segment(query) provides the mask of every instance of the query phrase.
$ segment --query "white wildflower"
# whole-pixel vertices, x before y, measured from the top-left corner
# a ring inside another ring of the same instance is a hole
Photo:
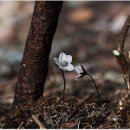
[[[75,70],[77,73],[76,80],[82,79],[86,74],[87,76],[87,73],[85,69],[84,69],[82,65],[78,64],[75,68]]]
[[[59,58],[54,58],[55,62],[59,67],[61,69],[64,71],[70,71],[74,70],[74,66],[71,64],[72,60],[72,56],[70,55],[66,55],[65,53],[61,52],[59,56]]]

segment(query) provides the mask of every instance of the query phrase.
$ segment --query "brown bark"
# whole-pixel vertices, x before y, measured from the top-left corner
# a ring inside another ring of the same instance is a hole
[[[20,71],[17,84],[15,89],[15,93],[14,102],[12,108],[8,114],[5,121],[5,128],[18,128],[18,126],[33,114],[34,110],[34,108],[38,111],[39,109],[39,105],[37,104],[42,104],[43,100],[43,99],[39,97],[42,97],[44,89],[44,86],[46,79],[48,68],[48,63],[49,55],[51,50],[51,46],[53,37],[56,30],[58,19],[62,5],[63,2],[59,1],[37,1],[35,4],[30,30],[27,37],[25,48]]]
[[[115,55],[117,59],[117,61],[119,64],[121,68],[124,79],[126,81],[127,85],[127,90],[124,94],[124,95],[121,99],[120,101],[119,99],[118,109],[117,113],[119,114],[117,115],[121,115],[118,117],[122,120],[120,120],[120,124],[123,126],[121,127],[126,126],[128,118],[127,120],[127,114],[128,104],[129,100],[128,100],[130,96],[130,60],[128,55],[125,55],[124,48],[125,42],[128,32],[128,31],[130,27],[130,16],[128,16],[121,31],[119,40],[118,45],[118,49],[116,51],[120,52],[119,53],[118,55]]]
[[[31,25],[29,33],[27,37],[25,49],[22,62],[19,76],[18,81],[16,88],[14,102],[14,104],[20,103],[27,100],[31,100],[33,99],[37,100],[43,94],[44,86],[47,74],[48,68],[48,60],[51,48],[52,41],[56,28],[59,14],[61,9],[62,3],[63,2],[46,1],[48,2],[43,1],[39,1],[35,3],[34,11],[33,13]]]
[[[119,43],[118,46],[118,50],[122,52],[123,54],[124,50],[124,45],[127,35],[130,25],[130,16],[128,16],[124,25],[120,33]]]
[[[130,25],[130,16],[128,16],[125,23],[124,24],[124,25],[120,33],[120,36],[118,44],[118,49],[116,50],[120,53],[117,57],[116,55],[117,61],[119,64],[121,68],[123,75],[125,82],[126,80],[128,90],[130,91],[130,60],[128,55],[125,55],[124,48],[125,42],[127,35]]]

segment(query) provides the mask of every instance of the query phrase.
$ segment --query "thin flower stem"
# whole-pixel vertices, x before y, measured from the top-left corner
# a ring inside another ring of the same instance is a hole
[[[62,93],[62,98],[64,98],[65,92],[66,83],[64,73],[63,69],[62,72],[62,74],[64,83],[63,94]]]
[[[86,74],[91,78],[93,82],[95,87],[98,94],[99,99],[100,103],[102,102],[101,97],[96,84],[92,76],[88,73]]]

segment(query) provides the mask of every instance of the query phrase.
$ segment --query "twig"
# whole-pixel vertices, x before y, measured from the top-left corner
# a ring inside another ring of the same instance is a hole
[[[130,27],[130,17],[129,15],[121,31],[120,37],[118,45],[118,49],[117,50],[113,50],[113,54],[115,55],[120,66],[123,74],[124,80],[126,81],[128,90],[125,94],[121,99],[119,102],[118,106],[118,110],[117,112],[121,117],[123,120],[122,125],[125,125],[127,123],[127,119],[126,110],[128,106],[129,100],[128,101],[130,94],[130,62],[129,51],[127,56],[126,54],[125,56],[124,51],[124,46],[125,42],[129,27]]]
[[[38,125],[40,129],[47,129],[45,127],[37,117],[36,115],[32,115],[32,118],[37,125]]]
[[[128,65],[130,65],[129,61],[128,61],[126,56],[121,52],[117,50],[113,50],[113,53],[115,56],[119,65],[120,65],[123,75],[123,77],[127,84],[127,88],[130,89],[130,81],[129,76],[130,78],[130,72],[129,74],[130,70],[130,66]]]
[[[121,31],[120,36],[118,50],[121,51],[123,54],[124,49],[124,45],[128,31],[128,30],[130,26],[130,16],[128,16],[126,21]]]
[[[80,119],[78,123],[78,128],[76,129],[80,129],[80,125],[81,121]]]
[[[125,56],[124,51],[124,45],[128,31],[128,30],[130,26],[130,17],[129,15],[121,31],[120,36],[119,42],[118,44],[118,48],[117,50],[113,50],[113,54],[116,56],[117,60],[117,61],[119,64],[121,68],[123,75],[124,78],[127,83],[127,88],[130,89],[130,60],[128,60],[129,58],[128,54],[127,56]]]
[[[22,121],[18,128],[16,129],[20,129],[24,122]]]

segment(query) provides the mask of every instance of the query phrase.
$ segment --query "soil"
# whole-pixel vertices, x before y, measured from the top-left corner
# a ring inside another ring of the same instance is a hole
[[[2,123],[1,121],[1,127],[4,128],[31,128],[29,129],[39,128],[38,124],[35,123],[32,117],[32,115],[36,115],[45,128],[51,129],[62,128],[76,128],[74,129],[83,128],[128,128],[130,127],[129,122],[130,111],[129,110],[129,103],[127,106],[124,111],[119,111],[118,103],[113,100],[107,99],[102,99],[102,103],[98,101],[100,100],[95,99],[94,98],[95,102],[90,100],[88,96],[87,96],[81,100],[77,98],[73,97],[69,98],[65,97],[64,99],[59,98],[59,97],[54,98],[44,97],[46,98],[41,98],[36,102],[32,102],[30,101],[21,105],[18,105],[17,108],[12,110],[5,123],[8,123],[8,126],[4,126],[4,122]],[[118,96],[120,97],[125,93],[118,93]]]

